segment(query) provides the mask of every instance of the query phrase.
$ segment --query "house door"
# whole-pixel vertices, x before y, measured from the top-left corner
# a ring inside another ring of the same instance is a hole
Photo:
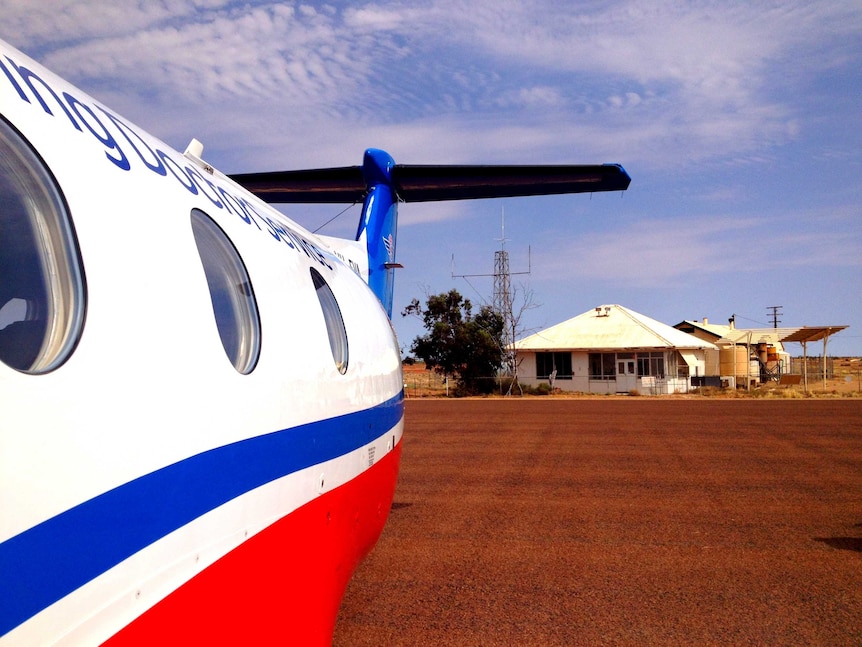
[[[636,363],[634,358],[626,358],[618,356],[617,360],[616,391],[619,393],[627,393],[637,389]]]

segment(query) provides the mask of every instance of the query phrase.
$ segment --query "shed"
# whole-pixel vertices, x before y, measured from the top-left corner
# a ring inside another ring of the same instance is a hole
[[[673,326],[677,329],[715,344],[720,351],[706,351],[706,377],[721,376],[721,382],[749,386],[758,382],[777,381],[791,370],[790,353],[785,350],[784,344],[791,342],[801,343],[803,350],[803,373],[806,390],[808,384],[807,365],[807,343],[813,341],[823,341],[823,365],[822,372],[825,389],[826,369],[825,362],[827,341],[830,336],[847,328],[843,325],[770,328],[735,328],[735,316],[730,318],[728,326],[712,324],[705,318],[701,321],[687,320]]]
[[[632,393],[654,394],[686,392],[691,388],[691,377],[704,374],[705,350],[717,350],[715,345],[619,305],[603,305],[549,328],[515,342],[519,381],[525,385],[536,386],[543,382],[565,391],[593,393]]]

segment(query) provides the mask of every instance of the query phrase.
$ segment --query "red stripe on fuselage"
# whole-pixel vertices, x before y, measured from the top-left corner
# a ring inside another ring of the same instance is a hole
[[[106,642],[109,646],[173,644],[192,645],[330,645],[340,603],[352,573],[376,542],[387,518],[395,489],[401,447],[399,443],[396,448],[356,478],[308,503],[246,541],[168,596]]]

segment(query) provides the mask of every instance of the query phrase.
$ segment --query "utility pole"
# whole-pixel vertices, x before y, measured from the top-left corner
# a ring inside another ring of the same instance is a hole
[[[778,324],[782,321],[777,317],[781,314],[780,310],[783,306],[777,305],[779,306],[771,306],[767,307],[767,311],[771,311],[772,320],[773,324],[773,328],[778,329]]]

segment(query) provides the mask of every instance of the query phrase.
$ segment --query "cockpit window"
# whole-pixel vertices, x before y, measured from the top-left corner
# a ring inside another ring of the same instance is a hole
[[[20,134],[0,118],[0,361],[19,371],[31,374],[41,374],[54,370],[67,360],[78,342],[83,326],[86,300],[82,264],[68,210],[56,182],[44,163]]]
[[[248,273],[236,249],[222,229],[202,211],[194,209],[191,214],[192,228],[207,280],[218,330],[224,350],[238,372],[248,374],[253,370],[259,358],[261,342],[261,327],[256,300]]]
[[[322,276],[316,269],[310,268],[312,278],[323,313],[327,330],[331,351],[336,367],[342,374],[346,373],[348,364],[348,341],[345,326],[340,308],[331,289]]]

